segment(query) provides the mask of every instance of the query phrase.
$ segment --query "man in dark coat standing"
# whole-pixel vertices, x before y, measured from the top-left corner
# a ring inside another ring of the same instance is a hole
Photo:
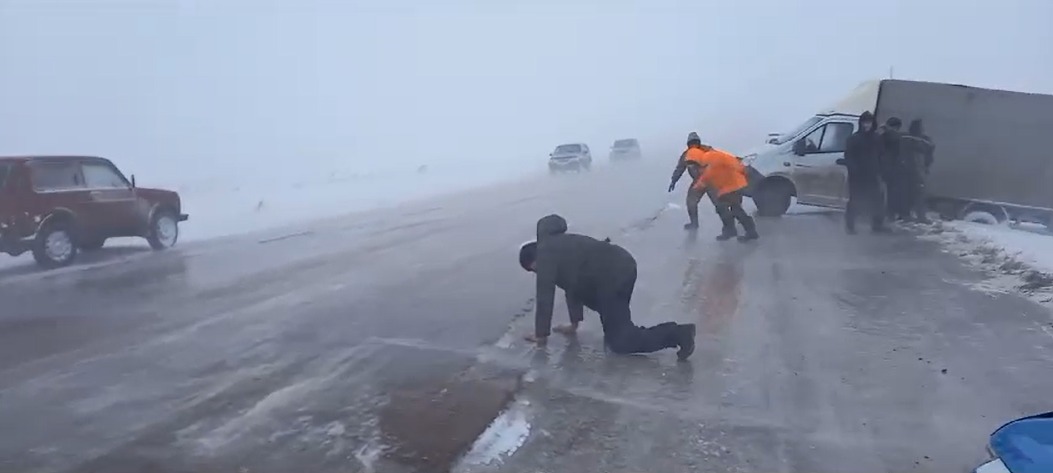
[[[902,150],[902,121],[896,117],[889,117],[880,131],[882,138],[882,154],[881,159],[883,167],[883,176],[886,186],[886,195],[887,211],[890,217],[899,220],[906,220],[909,216],[909,200],[907,182],[907,167],[903,161]]]
[[[885,232],[884,219],[884,206],[881,185],[881,176],[884,169],[882,164],[883,148],[883,137],[877,133],[875,117],[868,110],[859,117],[859,128],[847,141],[844,159],[837,162],[847,167],[849,198],[845,215],[845,229],[850,234],[856,233],[855,220],[862,211],[870,217],[872,232]]]
[[[614,352],[620,354],[647,353],[669,348],[679,348],[677,355],[680,360],[685,360],[694,352],[695,325],[669,322],[646,328],[634,325],[631,319],[630,303],[637,275],[637,265],[631,254],[622,247],[583,235],[567,233],[567,223],[561,216],[553,214],[540,219],[537,224],[537,240],[525,244],[520,248],[519,261],[522,269],[536,273],[535,332],[525,337],[530,342],[544,344],[550,334],[555,290],[557,286],[564,290],[571,322],[569,326],[557,327],[556,331],[569,335],[574,334],[583,318],[583,306],[599,312],[606,345]]]
[[[923,223],[928,223],[926,202],[927,196],[925,189],[928,174],[934,160],[934,151],[935,147],[930,137],[924,133],[922,119],[915,119],[910,122],[907,134],[902,137],[901,142],[902,146],[901,153],[903,157],[905,184],[907,195],[907,207],[908,217],[912,212],[916,222]]]

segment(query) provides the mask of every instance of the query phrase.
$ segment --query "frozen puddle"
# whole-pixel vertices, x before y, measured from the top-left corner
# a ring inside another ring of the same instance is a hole
[[[492,421],[488,427],[477,439],[453,471],[459,473],[467,473],[485,470],[487,466],[497,466],[519,449],[525,442],[530,434],[531,426],[529,421],[530,403],[524,399],[517,399],[508,408]]]

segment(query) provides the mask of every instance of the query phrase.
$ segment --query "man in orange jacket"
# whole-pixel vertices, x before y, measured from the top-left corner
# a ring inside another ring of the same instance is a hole
[[[688,154],[697,154],[703,145],[697,133],[690,132],[687,139],[687,149],[681,154],[671,179],[668,191],[672,192],[686,170],[693,181],[687,192],[686,199],[687,212],[689,217],[689,222],[684,225],[684,229],[693,230],[699,228],[698,217],[698,206],[703,195],[707,195],[713,205],[722,223],[722,236],[729,238],[736,236],[736,231],[733,217],[724,211],[724,207],[718,203],[716,191],[696,185],[701,174],[701,169],[696,161],[687,159]]]
[[[689,148],[684,157],[689,167],[694,166],[701,172],[692,186],[697,189],[707,189],[716,195],[717,211],[724,221],[722,233],[716,238],[721,241],[729,239],[737,235],[734,224],[735,219],[742,225],[745,235],[739,237],[739,241],[751,241],[759,238],[754,221],[745,211],[742,206],[743,197],[742,193],[747,186],[746,169],[740,160],[735,156],[707,145],[698,144]]]

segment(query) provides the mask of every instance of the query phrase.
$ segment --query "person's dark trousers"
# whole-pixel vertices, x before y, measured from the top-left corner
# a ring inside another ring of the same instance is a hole
[[[924,176],[912,176],[909,185],[909,206],[908,217],[912,212],[917,221],[927,221],[927,196]]]
[[[730,207],[721,202],[718,194],[716,190],[711,188],[707,188],[707,193],[722,224],[721,237],[726,239],[735,237],[738,233],[735,224],[735,217],[732,212]]]
[[[743,199],[742,190],[725,193],[717,199],[722,208],[722,212],[729,216],[730,226],[734,229],[734,221],[738,221],[745,231],[745,238],[754,239],[758,236],[755,223],[753,219],[743,208]]]
[[[733,235],[735,231],[732,217],[726,212],[724,212],[722,207],[719,203],[715,192],[707,188],[699,189],[692,185],[687,192],[686,203],[689,220],[688,228],[697,228],[699,223],[698,216],[698,206],[704,194],[708,196],[711,202],[714,206],[716,212],[721,221],[726,232],[730,223],[730,230]]]
[[[850,232],[855,231],[855,222],[861,213],[870,219],[872,229],[881,229],[884,225],[884,210],[882,190],[879,181],[875,179],[850,179],[848,188],[849,198],[845,214],[845,228]]]
[[[886,208],[890,218],[897,219],[906,219],[910,217],[910,190],[904,173],[897,171],[888,173],[885,180],[887,189],[886,202]]]
[[[634,267],[630,273],[618,276],[613,283],[605,284],[598,289],[599,304],[598,306],[606,344],[610,350],[618,354],[649,353],[668,348],[676,348],[678,344],[678,323],[668,322],[651,327],[641,327],[634,325],[631,319],[630,303],[636,279],[636,271]]]
[[[689,222],[685,227],[698,228],[698,205],[704,193],[705,192],[694,188],[694,186],[689,186],[686,196],[686,207],[689,218]]]

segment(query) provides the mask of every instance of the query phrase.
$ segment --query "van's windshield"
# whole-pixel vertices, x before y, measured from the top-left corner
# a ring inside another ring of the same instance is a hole
[[[797,127],[793,131],[780,135],[774,142],[777,146],[785,143],[804,132],[806,130],[821,121],[821,117],[817,116],[813,116]]]

